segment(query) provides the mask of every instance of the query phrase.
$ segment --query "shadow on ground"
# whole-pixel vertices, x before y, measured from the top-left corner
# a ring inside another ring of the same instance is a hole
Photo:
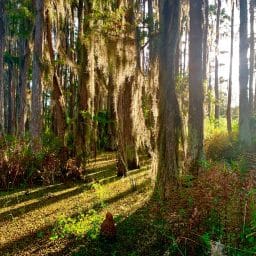
[[[48,255],[55,256],[65,255],[80,256],[117,256],[121,255],[128,256],[163,256],[168,250],[169,254],[179,256],[180,254],[176,250],[171,251],[173,246],[173,241],[172,234],[164,228],[164,224],[161,219],[158,219],[150,215],[149,205],[145,205],[134,213],[117,224],[117,236],[116,240],[111,242],[99,237],[95,240],[88,241],[87,239],[82,240],[71,246],[70,244],[61,250],[57,252]]]

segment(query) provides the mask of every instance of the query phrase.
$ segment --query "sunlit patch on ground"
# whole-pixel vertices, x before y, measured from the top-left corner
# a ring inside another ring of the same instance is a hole
[[[51,233],[54,225],[60,216],[75,216],[81,213],[87,212],[91,209],[96,209],[97,213],[103,216],[108,210],[115,216],[129,216],[142,206],[149,199],[151,192],[150,188],[149,171],[150,165],[149,161],[144,160],[144,167],[130,172],[127,178],[116,179],[115,156],[112,154],[105,154],[94,160],[91,161],[88,166],[88,171],[85,175],[85,178],[91,177],[89,182],[58,184],[51,186],[19,191],[0,194],[0,245],[1,255],[47,255],[54,253],[61,255],[61,250],[67,247],[70,240],[65,238],[52,241],[50,239]]]

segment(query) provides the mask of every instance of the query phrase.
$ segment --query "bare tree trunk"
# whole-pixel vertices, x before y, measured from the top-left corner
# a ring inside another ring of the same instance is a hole
[[[116,138],[116,118],[114,100],[114,86],[113,75],[111,74],[109,75],[108,90],[108,103],[107,101],[108,117],[109,122],[108,125],[108,130],[107,132],[109,140],[110,145],[109,146],[109,150],[113,151],[116,150],[116,143],[117,145]]]
[[[248,34],[247,23],[248,25],[247,5],[247,1],[244,0],[240,0],[240,30],[239,34],[240,36],[239,55],[240,53],[239,74],[240,91],[239,100],[239,138],[242,144],[246,146],[250,146],[251,142],[251,135],[249,121],[249,110],[248,87],[248,60],[247,56],[248,48],[248,40],[247,38]]]
[[[7,91],[8,99],[8,110],[7,129],[7,133],[13,135],[14,135],[14,131],[15,129],[13,120],[14,118],[14,112],[15,104],[14,106],[15,92],[15,88],[13,79],[14,79],[13,75],[14,71],[13,63],[11,59],[8,64],[8,87]],[[10,48],[9,50],[11,50]]]
[[[122,87],[123,87],[119,93],[118,97],[117,108],[117,114],[118,126],[117,130],[118,144],[118,157],[117,176],[125,176],[128,170],[139,168],[138,157],[136,150],[135,141],[132,131],[133,127],[133,121],[131,117],[132,99],[132,87],[135,86],[135,76],[127,76]]]
[[[199,162],[203,155],[204,114],[203,107],[204,98],[203,85],[203,68],[202,64],[203,55],[202,57],[203,47],[203,32],[202,28],[203,20],[203,14],[202,10],[203,4],[203,0],[193,1],[195,0],[190,0],[190,34],[189,57],[189,111],[188,134],[188,161],[190,172],[194,175],[198,175]]]
[[[208,39],[209,21],[209,4],[208,0],[204,0],[204,22],[203,39],[203,81],[206,82],[207,82],[207,74],[208,60],[209,50],[208,43]]]
[[[170,197],[173,190],[177,184],[178,168],[179,163],[178,160],[178,151],[180,134],[182,125],[181,120],[178,101],[175,90],[175,62],[176,52],[179,35],[179,30],[180,10],[181,4],[179,0],[167,1],[169,0],[160,1],[160,59],[159,78],[159,88],[160,92],[159,107],[159,124],[158,147],[158,155],[157,172],[155,192],[158,193],[161,199],[166,199]]]
[[[216,37],[215,44],[216,42],[215,51],[215,88],[214,86],[215,94],[215,118],[216,124],[218,124],[220,115],[219,100],[220,102],[219,93],[219,57],[218,59],[219,51],[219,38],[220,20],[221,4],[221,0],[218,0],[217,12],[216,31]]]
[[[77,50],[78,54],[77,59],[77,63],[79,68],[78,75],[78,82],[77,105],[76,130],[75,138],[76,150],[77,157],[80,162],[84,161],[86,157],[89,153],[89,143],[88,128],[91,116],[90,118],[88,111],[89,109],[88,103],[89,93],[88,89],[89,79],[90,74],[89,73],[89,54],[88,45],[85,45],[83,38],[85,27],[85,25],[89,25],[84,21],[85,8],[84,5],[83,0],[80,0],[78,8],[78,35]]]
[[[227,113],[227,127],[229,134],[232,132],[232,120],[231,111],[232,93],[232,83],[233,67],[233,63],[234,39],[234,7],[235,3],[233,1],[232,5],[231,22],[231,36],[230,55],[230,60],[229,75],[229,79],[228,94]]]
[[[250,117],[252,116],[253,112],[253,85],[254,81],[255,57],[255,53],[254,46],[255,48],[254,33],[254,14],[255,0],[250,0],[250,63],[249,82],[249,111]]]
[[[186,61],[187,63],[187,53],[188,37],[189,34],[188,29],[188,19],[186,19],[185,30],[185,42],[183,54],[183,76],[185,76],[187,70],[187,66]]]
[[[42,74],[42,62],[43,42],[43,38],[44,16],[44,0],[36,0],[35,5],[36,16],[35,19],[34,45],[33,58],[32,83],[32,102],[31,109],[32,107],[31,116],[31,134],[34,141],[34,146],[35,150],[39,145],[38,142],[40,142],[40,136],[42,132]]]
[[[25,135],[25,120],[26,114],[27,96],[26,92],[28,84],[29,67],[30,63],[30,58],[31,52],[29,47],[29,43],[28,39],[22,39],[20,43],[20,72],[19,85],[17,95],[17,113],[18,133],[21,138]]]
[[[4,54],[4,39],[5,35],[4,24],[4,4],[5,0],[0,0],[0,134],[1,136],[4,132],[4,78],[3,80],[4,72],[3,60]]]
[[[54,53],[52,42],[52,37],[51,24],[49,14],[49,10],[47,10],[46,13],[46,28],[47,40],[49,51],[50,58],[53,70],[53,79],[52,77],[53,89],[52,96],[54,107],[54,117],[56,121],[56,134],[64,146],[65,131],[66,129],[65,110],[65,101],[57,72],[57,69],[55,64]]]

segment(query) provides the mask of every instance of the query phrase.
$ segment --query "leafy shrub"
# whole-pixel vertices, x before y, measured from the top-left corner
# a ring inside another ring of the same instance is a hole
[[[59,238],[63,238],[73,236],[79,239],[86,237],[93,240],[97,238],[100,232],[100,227],[102,222],[104,218],[100,215],[94,210],[90,210],[85,216],[85,214],[81,214],[78,216],[73,218],[64,216],[59,218],[56,223],[52,231],[52,234],[50,238],[51,240],[55,240]]]
[[[58,139],[54,138],[52,134],[44,134],[42,137],[42,149],[38,152],[33,152],[29,138],[19,139],[12,136],[7,136],[0,139],[0,189],[7,190],[14,187],[18,187],[22,185],[48,185],[53,184],[57,180],[61,180],[72,177],[77,179],[81,178],[80,171],[75,173],[70,170],[76,168],[69,165],[67,170],[67,163],[69,159],[69,151],[66,147],[61,147]]]
[[[233,133],[230,135],[227,133],[220,132],[222,133],[216,133],[209,137],[205,142],[205,149],[206,157],[209,159],[214,160],[212,161],[226,160],[230,162],[235,159],[240,155],[241,151],[240,145],[239,145],[237,133]]]

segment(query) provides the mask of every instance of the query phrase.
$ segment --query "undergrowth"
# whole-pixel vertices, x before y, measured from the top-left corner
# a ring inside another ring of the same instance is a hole
[[[75,160],[70,159],[68,148],[62,146],[57,138],[50,134],[44,134],[42,137],[42,146],[40,150],[36,152],[33,151],[30,138],[28,137],[21,139],[11,136],[6,136],[0,139],[0,190],[7,190],[19,187],[23,187],[37,185],[48,185],[53,184],[57,181],[66,179],[67,178],[81,178],[81,171],[77,165]]]

